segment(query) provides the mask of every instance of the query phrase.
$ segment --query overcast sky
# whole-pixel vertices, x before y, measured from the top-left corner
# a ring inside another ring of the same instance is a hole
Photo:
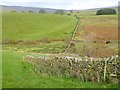
[[[66,10],[73,9],[77,9],[77,10],[81,9],[85,9],[96,8],[103,7],[114,6],[118,5],[118,1],[120,1],[120,0],[2,0],[2,1],[0,0],[0,5],[4,5],[15,6],[20,6],[33,7],[37,7],[48,8],[63,9],[68,9]]]

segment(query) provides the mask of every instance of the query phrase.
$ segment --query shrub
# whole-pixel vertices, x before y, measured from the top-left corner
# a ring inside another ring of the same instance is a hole
[[[22,11],[22,13],[25,13],[25,11]]]
[[[27,11],[30,13],[33,13],[33,11],[31,10]]]
[[[71,15],[69,12],[67,15]]]
[[[72,9],[71,11],[70,9],[70,13],[73,13]]]
[[[55,14],[60,14],[61,15],[65,14],[64,10],[57,10],[56,9]]]
[[[47,12],[43,9],[41,9],[40,8],[39,13],[42,13],[43,14]]]
[[[96,15],[109,15],[116,14],[116,10],[109,8],[103,8],[105,9],[101,9],[97,11]]]
[[[15,10],[10,11],[13,13],[14,13],[18,12]]]

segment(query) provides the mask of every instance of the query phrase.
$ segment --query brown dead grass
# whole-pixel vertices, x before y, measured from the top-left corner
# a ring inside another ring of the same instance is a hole
[[[78,29],[75,36],[75,40],[82,41],[83,41],[83,45],[79,48],[83,48],[83,49],[83,50],[78,48],[75,50],[79,50],[75,53],[80,53],[80,54],[82,53],[83,55],[87,55],[91,57],[108,57],[114,55],[115,55],[119,52],[116,52],[114,48],[110,48],[114,46],[112,43],[116,42],[117,43],[116,41],[118,40],[118,19],[117,15],[105,15],[103,16],[87,16],[83,18],[83,16],[80,20],[79,28]],[[84,43],[85,41],[87,46],[85,47],[84,47]],[[80,44],[76,44],[76,46],[78,45]],[[84,48],[86,49],[84,51]],[[88,44],[90,43],[91,45]],[[83,52],[78,52],[81,51]]]
[[[85,35],[85,39],[98,40],[118,40],[118,25],[116,23],[112,23],[109,22],[105,23],[99,23],[91,25],[88,25],[83,28],[85,30],[86,34]]]

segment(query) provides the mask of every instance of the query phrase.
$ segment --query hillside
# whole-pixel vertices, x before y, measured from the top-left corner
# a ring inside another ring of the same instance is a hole
[[[3,28],[2,33],[2,51],[1,49],[2,55],[2,70],[3,68],[2,76],[3,74],[2,83],[2,87],[5,88],[118,88],[118,83],[119,81],[116,74],[120,72],[116,68],[118,67],[117,62],[118,64],[119,59],[117,59],[118,55],[118,26],[118,18],[117,14],[115,15],[104,15],[96,16],[96,9],[92,9],[92,11],[86,10],[71,13],[71,15],[44,14],[31,13],[9,12],[3,12],[2,19],[2,24]]]
[[[23,11],[27,12],[31,10],[32,11],[35,13],[38,13],[41,8],[29,7],[15,6],[1,6],[3,11],[5,12],[9,12],[14,10],[18,12],[22,12]],[[44,8],[47,13],[53,13],[57,10],[55,9]]]
[[[41,8],[40,7],[30,7],[16,6],[10,6],[0,5],[0,9],[1,7],[3,12],[7,12],[14,11],[14,10],[18,12],[22,12],[23,11],[27,12],[31,10],[32,11],[35,13],[38,13]],[[102,8],[92,8],[92,9],[78,10],[71,10],[75,12],[88,11],[96,11]],[[48,13],[53,13],[57,10],[59,9],[46,8],[42,8],[43,9]],[[118,6],[113,6],[109,7],[104,7],[107,8],[112,8],[118,10]],[[66,10],[64,9],[65,12],[70,12],[70,10]]]
[[[40,14],[30,14],[14,13],[4,13],[3,16],[3,30],[2,35],[3,33],[2,39],[3,37],[3,43],[6,39],[8,41],[12,40],[16,41],[21,40],[39,40],[44,39],[57,40],[55,39],[63,40],[67,38],[71,37],[72,33],[74,30],[75,26],[77,22],[77,19],[75,17],[63,15],[47,14],[44,15]]]
[[[0,5],[1,8],[2,6],[2,11],[5,12],[15,11],[20,12],[25,11],[23,12],[33,11],[35,13],[39,13],[40,8],[41,9],[43,9],[48,13],[53,13],[57,10],[61,10],[59,9],[46,8],[34,7],[30,7],[16,6],[8,6]],[[66,10],[64,9],[65,12],[68,12],[70,10]]]

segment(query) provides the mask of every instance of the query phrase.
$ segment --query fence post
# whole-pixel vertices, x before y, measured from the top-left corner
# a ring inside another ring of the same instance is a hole
[[[105,60],[104,72],[104,81],[105,83],[106,75],[106,70],[107,64],[107,60]]]
[[[100,82],[100,78],[99,71],[97,71],[97,78],[98,84]]]

